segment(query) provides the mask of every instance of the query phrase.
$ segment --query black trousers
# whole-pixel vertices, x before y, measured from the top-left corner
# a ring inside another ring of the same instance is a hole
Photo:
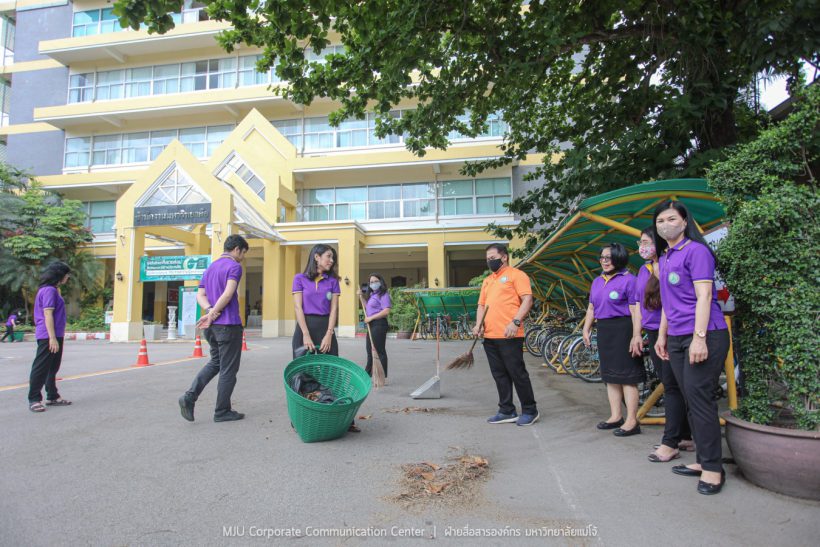
[[[306,313],[305,318],[307,327],[311,338],[318,352],[322,340],[329,328],[329,315],[307,315]],[[300,327],[297,325],[292,338],[292,343],[293,357],[295,360],[297,351],[304,346],[303,334]],[[338,342],[334,332],[332,339],[330,350],[325,354],[339,356]]]
[[[10,342],[13,343],[14,341],[14,327],[11,325],[6,325],[6,330],[4,335],[0,341],[5,342],[6,338],[9,337],[11,338]]]
[[[495,381],[499,397],[499,412],[503,414],[511,414],[515,412],[515,406],[513,402],[513,385],[518,395],[523,414],[534,415],[538,412],[531,383],[523,358],[523,338],[497,339],[490,339],[484,338],[484,347],[492,375]]]
[[[661,359],[656,353],[654,347],[658,337],[658,330],[645,329],[648,339],[651,359],[664,387],[664,397],[665,423],[662,444],[672,448],[677,448],[680,440],[691,440],[691,432],[688,420],[685,400],[680,388],[674,376],[670,363]]]
[[[718,413],[718,404],[714,397],[718,384],[720,374],[723,369],[729,346],[729,334],[727,329],[707,331],[706,341],[708,353],[706,361],[692,365],[689,360],[689,350],[692,340],[692,335],[684,336],[669,336],[667,345],[670,361],[674,376],[684,395],[688,409],[688,415],[696,447],[697,462],[707,471],[720,472],[722,468],[721,430]]]
[[[210,346],[211,360],[200,370],[186,394],[190,400],[195,402],[209,382],[218,374],[217,398],[215,408],[215,416],[221,416],[231,411],[231,396],[236,383],[236,379],[240,364],[243,329],[242,325],[213,325],[203,331],[206,340]]]
[[[384,370],[385,377],[388,377],[388,358],[386,352],[386,340],[389,327],[388,322],[386,318],[382,318],[370,322],[370,330],[376,350]],[[372,376],[373,357],[369,335],[366,339],[367,364],[365,369],[368,374]]]
[[[42,402],[42,389],[45,384],[47,400],[52,401],[60,398],[56,383],[56,375],[60,368],[63,349],[63,337],[57,338],[59,347],[56,353],[49,352],[49,339],[37,339],[37,349],[30,375],[30,384],[28,396],[29,403]]]

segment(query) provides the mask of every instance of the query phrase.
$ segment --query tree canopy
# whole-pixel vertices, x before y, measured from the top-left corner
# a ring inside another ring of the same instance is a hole
[[[500,112],[508,127],[499,158],[468,165],[464,172],[472,175],[483,169],[505,165],[537,152],[546,154],[544,164],[530,176],[545,181],[539,188],[512,202],[509,209],[523,218],[516,232],[523,236],[550,222],[570,201],[640,181],[673,176],[702,175],[706,165],[726,147],[747,140],[757,133],[759,120],[748,99],[759,73],[797,75],[802,59],[818,66],[820,0],[691,0],[684,2],[656,0],[601,0],[596,2],[480,0],[370,0],[363,2],[324,0],[205,0],[210,17],[233,24],[218,40],[228,52],[243,44],[263,48],[259,69],[275,66],[277,76],[290,84],[277,92],[305,106],[322,96],[339,102],[330,122],[362,117],[369,109],[377,114],[377,134],[402,133],[409,150],[422,156],[428,147],[446,148],[452,129],[471,137],[484,131],[489,117]],[[180,0],[118,0],[114,8],[122,23],[163,33],[174,25],[169,13],[180,10]],[[389,111],[406,99],[419,105],[394,119]],[[333,43],[345,46],[320,61],[308,59]]]
[[[44,190],[24,173],[0,162],[0,259],[0,289],[6,293],[6,298],[21,295],[26,306],[30,306],[39,284],[39,276],[44,266],[54,260],[65,261],[72,269],[72,284],[75,292],[86,291],[99,284],[98,275],[102,265],[86,252],[80,250],[80,246],[93,240],[92,234],[85,226],[85,213],[79,201],[62,199],[59,195]]]

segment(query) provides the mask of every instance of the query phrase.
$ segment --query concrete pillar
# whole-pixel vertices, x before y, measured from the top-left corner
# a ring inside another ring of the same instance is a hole
[[[339,248],[338,255],[339,265],[338,270],[340,277],[341,294],[339,308],[338,337],[355,337],[355,332],[358,316],[358,298],[356,291],[359,284],[359,259],[361,243],[359,234],[352,230],[339,236]],[[350,284],[345,282],[346,278]]]
[[[140,260],[144,253],[145,241],[145,231],[139,228],[130,227],[117,229],[115,264],[115,273],[122,273],[122,280],[114,279],[114,317],[111,326],[111,341],[116,342],[138,340],[143,337],[142,318],[143,287],[139,281],[140,265]]]
[[[262,246],[263,252],[262,301],[262,337],[275,337],[288,335],[283,331],[282,315],[283,307],[287,298],[286,289],[290,289],[285,274],[285,248],[275,241],[264,241]]]
[[[154,318],[154,320],[164,323],[167,321],[167,307],[169,304],[167,300],[167,282],[155,282]]]
[[[427,280],[429,288],[443,288],[448,286],[447,273],[447,268],[446,249],[444,245],[444,233],[432,234],[428,236],[427,259],[428,263]],[[439,285],[435,284],[435,279],[439,279]]]

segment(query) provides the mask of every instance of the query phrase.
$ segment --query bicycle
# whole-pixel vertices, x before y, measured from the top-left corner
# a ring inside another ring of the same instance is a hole
[[[472,328],[469,323],[469,313],[465,313],[458,316],[458,319],[455,326],[456,330],[456,337],[461,340],[468,340],[473,338],[472,332]]]

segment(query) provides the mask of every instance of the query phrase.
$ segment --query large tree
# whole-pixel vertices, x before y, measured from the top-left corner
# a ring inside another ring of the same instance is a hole
[[[67,288],[76,296],[93,289],[99,284],[99,275],[102,265],[89,254],[81,249],[82,245],[93,240],[93,236],[85,225],[85,213],[80,202],[75,200],[66,200],[54,193],[45,190],[25,173],[0,162],[0,288],[8,299],[20,294],[27,312],[29,312],[39,284],[39,275],[44,266],[54,260],[62,260],[72,268],[72,281]]]
[[[244,43],[265,49],[259,68],[274,66],[278,76],[291,84],[280,92],[297,103],[309,104],[317,97],[330,97],[341,104],[330,121],[361,117],[370,108],[379,115],[378,132],[404,134],[408,149],[422,156],[426,147],[446,148],[450,130],[473,136],[482,131],[489,116],[500,111],[509,127],[500,158],[471,165],[466,172],[504,165],[536,152],[547,154],[545,164],[531,176],[545,180],[540,188],[513,202],[510,209],[524,218],[517,231],[521,236],[548,223],[575,198],[662,176],[699,175],[720,150],[756,134],[757,119],[745,100],[759,73],[796,75],[802,59],[818,66],[820,0],[697,0],[677,1],[599,0],[591,2],[548,0],[527,2],[500,0],[371,0],[360,2],[322,0],[205,0],[210,17],[231,22],[233,28],[221,34],[219,41],[229,52]],[[115,10],[124,25],[147,25],[150,31],[165,32],[174,25],[168,13],[180,10],[180,0],[117,0]],[[338,40],[345,46],[344,53],[329,55],[323,63],[307,61],[306,51],[318,52]],[[418,101],[418,107],[394,120],[388,112],[402,100]]]

